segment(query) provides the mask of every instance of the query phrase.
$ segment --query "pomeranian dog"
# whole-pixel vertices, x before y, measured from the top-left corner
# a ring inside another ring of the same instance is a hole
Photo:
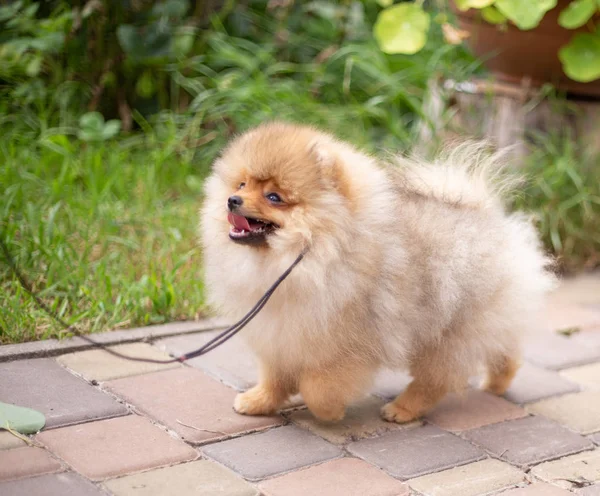
[[[201,222],[208,299],[215,309],[234,320],[240,319],[303,251],[307,254],[243,333],[260,361],[260,383],[235,398],[234,409],[241,414],[256,415],[273,413],[285,404],[290,395],[300,392],[309,410],[319,419],[331,421],[342,419],[347,406],[367,392],[379,368],[406,369],[413,379],[405,391],[381,410],[384,420],[407,423],[429,411],[447,392],[464,390],[470,377],[486,367],[485,389],[499,395],[507,389],[520,364],[520,338],[526,330],[539,326],[538,314],[545,294],[555,283],[533,227],[523,215],[506,213],[502,197],[512,187],[494,157],[488,158],[481,145],[462,145],[434,163],[399,158],[386,165],[323,132],[309,127],[276,122],[264,124],[234,139],[215,162],[213,172],[207,182]]]

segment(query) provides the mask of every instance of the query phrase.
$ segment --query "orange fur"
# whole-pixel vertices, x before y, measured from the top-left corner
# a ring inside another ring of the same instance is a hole
[[[340,420],[346,406],[366,392],[375,373],[382,367],[408,369],[415,379],[404,393],[383,409],[384,419],[406,422],[428,411],[448,391],[461,391],[481,364],[490,368],[489,390],[502,394],[515,374],[521,333],[540,324],[539,311],[545,293],[554,285],[534,229],[522,215],[506,213],[501,196],[512,185],[498,173],[500,166],[476,145],[462,146],[434,163],[401,159],[398,164],[382,164],[349,145],[309,127],[270,122],[235,138],[216,162],[207,184],[201,224],[208,298],[217,311],[237,321],[306,247],[306,256],[243,333],[263,368],[259,385],[236,398],[235,409],[244,414],[267,414],[279,409],[290,395],[300,390],[309,409],[322,420]],[[279,226],[260,247],[236,244],[230,240],[226,198],[235,194],[244,198],[239,214],[272,222]],[[272,191],[280,195],[285,203],[274,204],[265,198]]]
[[[520,367],[520,361],[517,356],[504,356],[496,363],[490,363],[488,367],[488,375],[483,387],[486,390],[494,394],[499,395],[504,394],[509,387]]]
[[[265,415],[273,413],[293,394],[297,392],[297,388],[293,382],[284,375],[270,369],[267,363],[262,363],[261,379],[258,385],[245,392],[237,396],[234,403],[234,407],[237,412],[250,415]]]

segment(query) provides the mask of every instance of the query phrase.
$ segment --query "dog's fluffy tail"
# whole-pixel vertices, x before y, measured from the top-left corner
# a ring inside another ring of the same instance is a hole
[[[487,142],[466,142],[453,146],[441,153],[437,159],[432,162],[417,158],[397,157],[399,186],[407,192],[458,206],[481,209],[494,208],[503,203],[522,181],[522,177],[517,174],[507,172],[506,161],[507,150],[491,153]]]

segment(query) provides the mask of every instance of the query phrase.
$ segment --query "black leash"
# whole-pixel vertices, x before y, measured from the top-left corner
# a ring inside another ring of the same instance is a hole
[[[98,348],[102,349],[111,355],[131,361],[160,364],[167,364],[177,362],[182,362],[206,354],[224,343],[240,331],[261,311],[280,284],[284,281],[303,258],[307,250],[304,250],[258,301],[246,315],[236,323],[199,348],[176,358],[165,360],[148,359],[126,355],[113,350],[106,345],[95,341],[83,334],[75,327],[67,323],[55,312],[51,309],[36,295],[28,281],[22,274],[2,237],[0,237],[0,246],[11,270],[18,280],[23,289],[32,297],[37,306],[58,323],[66,330],[72,332],[78,337]]]

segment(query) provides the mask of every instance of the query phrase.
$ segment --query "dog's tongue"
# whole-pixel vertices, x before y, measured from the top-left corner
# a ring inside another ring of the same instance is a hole
[[[240,230],[251,231],[250,226],[248,220],[244,216],[238,215],[232,213],[228,213],[228,219],[229,223],[235,227],[236,229]]]

